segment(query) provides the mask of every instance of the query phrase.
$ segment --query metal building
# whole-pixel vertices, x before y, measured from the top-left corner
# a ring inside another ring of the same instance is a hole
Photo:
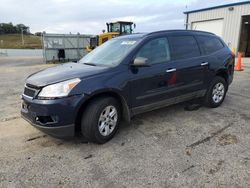
[[[231,49],[235,49],[236,52],[241,51],[246,57],[250,57],[250,1],[241,2],[212,7],[184,12],[186,15],[186,29],[207,31],[214,33],[219,36],[223,38],[223,39],[228,45]]]
[[[44,60],[45,62],[56,61],[60,60],[71,61],[78,60],[86,54],[85,47],[87,47],[88,46],[90,42],[90,38],[94,36],[92,35],[72,34],[51,34],[43,33],[43,54]]]

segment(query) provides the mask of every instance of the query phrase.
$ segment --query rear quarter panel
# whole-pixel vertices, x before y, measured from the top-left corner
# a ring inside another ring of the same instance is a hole
[[[227,79],[228,84],[231,84],[233,79],[234,70],[235,58],[230,49],[226,46],[224,48],[215,53],[216,61],[216,63],[212,63],[211,65],[211,69],[215,71],[213,72],[215,75],[221,72],[226,72],[228,77],[228,81]]]

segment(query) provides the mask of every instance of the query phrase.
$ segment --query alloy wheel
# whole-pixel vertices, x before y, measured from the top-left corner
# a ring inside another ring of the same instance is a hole
[[[212,100],[213,98],[214,103],[220,103],[222,100],[224,96],[225,92],[225,88],[223,84],[222,83],[219,83],[215,84],[215,85],[213,89],[212,96]]]
[[[109,136],[114,130],[117,124],[118,116],[117,109],[113,106],[110,105],[110,106],[105,107],[101,114],[100,115],[98,123],[98,127],[99,131],[102,136]]]

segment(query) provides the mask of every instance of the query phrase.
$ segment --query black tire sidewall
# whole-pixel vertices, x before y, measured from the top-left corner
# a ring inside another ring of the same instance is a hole
[[[208,89],[207,93],[205,97],[205,105],[212,108],[215,108],[221,105],[223,102],[225,98],[228,88],[228,86],[224,78],[217,76],[212,80],[212,81]],[[219,103],[215,103],[213,99],[213,94],[212,94],[214,86],[218,83],[222,83],[224,85],[224,89],[225,89],[224,95],[222,99]]]
[[[102,144],[110,140],[116,133],[119,127],[121,116],[121,109],[119,104],[114,98],[108,97],[106,98],[100,98],[93,102],[88,105],[88,109],[84,112],[82,120],[82,131],[83,135],[87,137],[90,141],[97,143]],[[116,126],[111,134],[107,136],[103,136],[99,131],[98,123],[99,119],[99,118],[103,110],[109,105],[113,106],[116,108],[117,112],[117,122]],[[86,118],[91,118],[87,120],[86,122]]]

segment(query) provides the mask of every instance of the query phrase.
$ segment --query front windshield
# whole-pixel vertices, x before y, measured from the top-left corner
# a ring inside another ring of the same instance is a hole
[[[140,38],[116,38],[106,42],[98,47],[82,58],[78,63],[82,63],[97,66],[114,66],[119,64],[123,59],[136,45],[139,42]]]

